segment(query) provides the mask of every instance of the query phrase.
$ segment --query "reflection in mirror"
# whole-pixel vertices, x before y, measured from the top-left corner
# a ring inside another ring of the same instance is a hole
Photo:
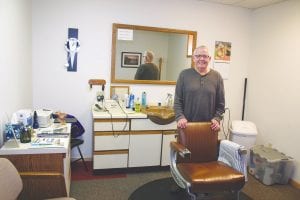
[[[183,69],[192,65],[191,60],[191,55],[196,45],[197,32],[192,31],[172,29],[120,24],[113,24],[112,44],[111,77],[112,83],[131,83],[154,84],[175,84],[179,74]],[[139,66],[145,62],[141,55],[148,50],[152,51],[154,54],[153,63],[159,68],[159,80],[134,80],[136,72]]]

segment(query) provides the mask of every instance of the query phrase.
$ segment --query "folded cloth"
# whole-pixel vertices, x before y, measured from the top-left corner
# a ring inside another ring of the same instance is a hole
[[[243,146],[228,140],[222,140],[220,144],[220,147],[218,161],[220,161],[232,167],[243,174],[244,174],[246,182],[248,180],[247,175],[247,162],[246,155],[241,155],[239,150],[246,147]]]

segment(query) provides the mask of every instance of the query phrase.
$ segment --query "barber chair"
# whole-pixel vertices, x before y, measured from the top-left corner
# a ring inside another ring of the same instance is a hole
[[[210,127],[211,123],[209,122],[192,122],[194,123],[189,123],[185,129],[178,129],[178,135],[177,142],[171,142],[171,163],[170,167],[172,176],[179,187],[185,189],[191,198],[192,200],[201,199],[205,199],[214,197],[227,195],[234,196],[234,199],[239,199],[239,192],[243,187],[247,178],[246,163],[246,156],[247,150],[242,146],[227,140],[218,141],[218,132],[212,131]]]

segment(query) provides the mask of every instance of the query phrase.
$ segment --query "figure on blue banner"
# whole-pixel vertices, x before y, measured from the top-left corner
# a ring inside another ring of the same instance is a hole
[[[76,72],[77,70],[77,55],[80,48],[80,43],[78,39],[78,29],[75,29],[69,28],[69,32],[68,35],[69,37],[65,44],[65,48],[67,52],[67,63],[64,65],[67,67],[67,71],[71,71]]]

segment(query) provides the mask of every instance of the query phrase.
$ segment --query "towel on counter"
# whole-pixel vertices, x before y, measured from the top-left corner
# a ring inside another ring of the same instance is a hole
[[[247,162],[246,155],[241,155],[238,150],[245,147],[243,146],[228,140],[222,140],[220,144],[220,147],[218,161],[224,162],[226,164],[232,167],[243,174],[244,174],[246,182],[248,180],[247,175]]]

